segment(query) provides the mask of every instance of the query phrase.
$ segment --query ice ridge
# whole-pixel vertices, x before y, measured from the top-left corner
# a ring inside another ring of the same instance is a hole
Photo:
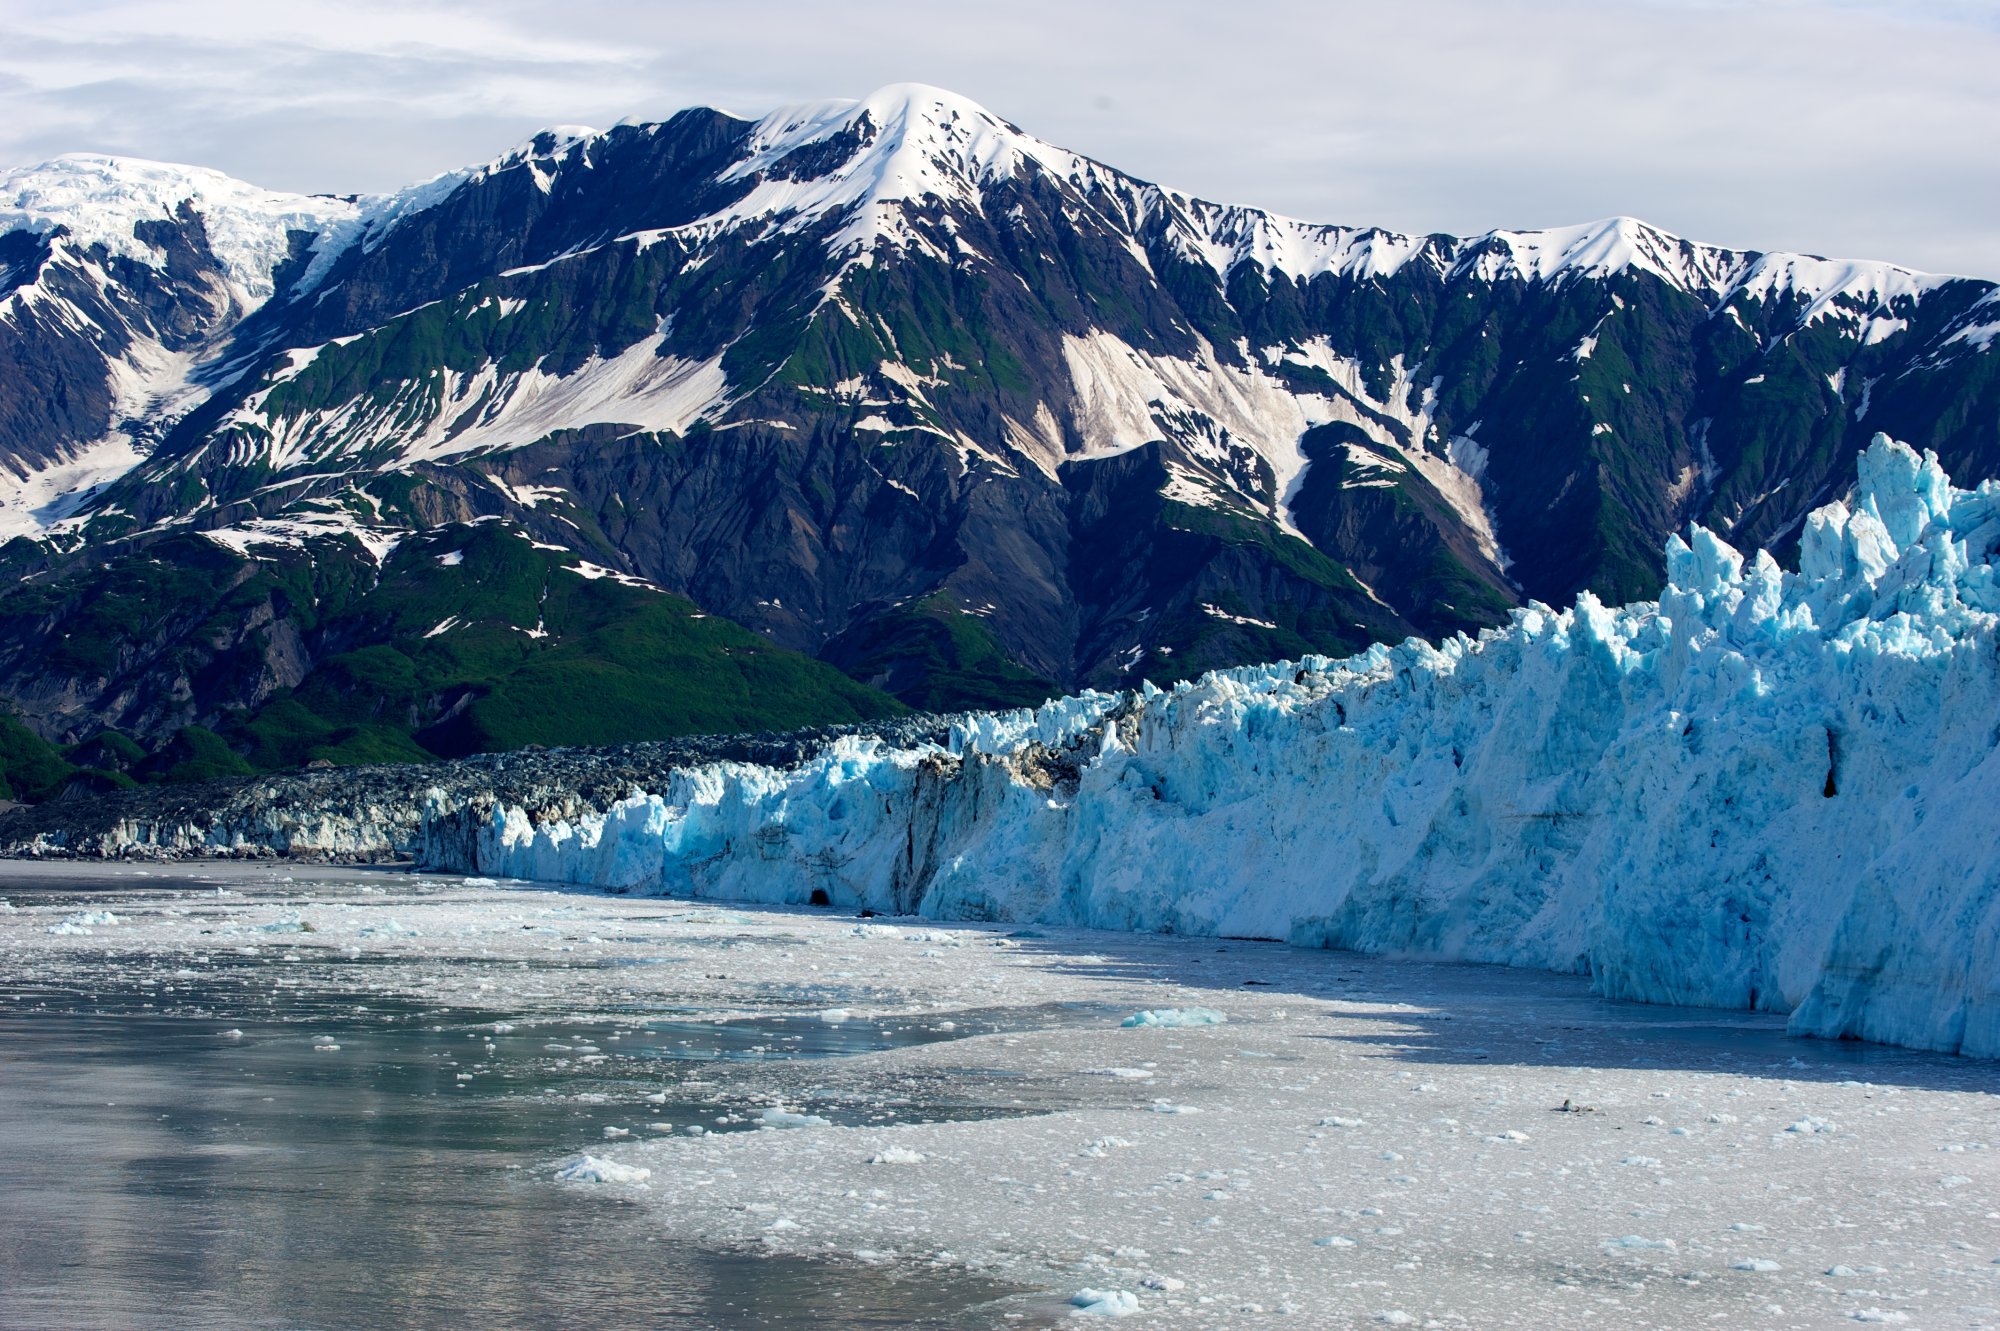
[[[1520,609],[1509,627],[1430,645],[1415,639],[1339,661],[1319,658],[1214,673],[1166,691],[1086,695],[959,725],[949,743],[903,747],[851,736],[800,767],[708,764],[580,822],[541,822],[505,805],[477,817],[436,809],[424,832],[429,857],[496,874],[710,899],[847,906],[924,915],[1249,936],[1587,973],[1606,996],[1789,1012],[1794,1031],[2000,1056],[2000,749],[2000,482],[1954,490],[1935,459],[1879,435],[1863,454],[1853,495],[1809,515],[1797,574],[1760,552],[1751,561],[1699,526],[1668,543],[1669,583],[1658,602]]]

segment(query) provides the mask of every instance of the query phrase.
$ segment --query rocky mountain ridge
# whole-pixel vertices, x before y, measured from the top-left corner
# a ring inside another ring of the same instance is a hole
[[[1034,701],[1061,689],[1188,678],[1206,669],[1496,625],[1524,601],[1656,593],[1664,535],[1697,519],[1741,544],[1786,547],[1809,510],[1847,488],[1857,447],[1877,428],[1936,450],[1956,476],[2000,475],[2000,294],[1991,284],[1895,268],[1698,246],[1632,220],[1463,238],[1317,225],[1198,200],[1045,143],[952,93],[906,85],[750,120],[694,109],[659,124],[547,132],[495,161],[375,200],[278,197],[195,171],[85,157],[0,176],[0,463],[18,477],[0,501],[12,589],[0,597],[0,689],[37,735],[76,746],[106,730],[252,767],[470,752],[513,743],[640,737]],[[641,697],[698,701],[749,658],[724,624],[752,629],[790,689],[785,707],[661,707]]]

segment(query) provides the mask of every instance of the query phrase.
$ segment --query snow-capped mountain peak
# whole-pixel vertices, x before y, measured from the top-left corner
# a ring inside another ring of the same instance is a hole
[[[1629,216],[1617,216],[1578,225],[1525,231],[1497,230],[1461,242],[1459,269],[1490,280],[1511,276],[1542,284],[1574,276],[1601,278],[1628,271],[1647,272],[1688,293],[1714,296],[1723,290],[1744,256],[1726,249],[1691,242]]]
[[[758,121],[744,149],[746,156],[724,178],[776,175],[794,178],[807,174],[781,165],[801,150],[838,140],[849,140],[857,151],[836,166],[814,159],[815,171],[864,185],[875,199],[906,197],[974,182],[1010,176],[1022,155],[1048,155],[1066,164],[1074,156],[1036,140],[969,99],[942,89],[910,83],[887,86],[859,100],[833,100],[776,110]]]
[[[1011,178],[1026,159],[1062,177],[1074,174],[1085,159],[1035,139],[969,99],[928,85],[908,83],[887,86],[859,100],[836,100],[780,109],[758,121],[744,146],[742,157],[721,179],[755,181],[749,193],[729,210],[729,220],[781,216],[788,230],[833,213],[854,210],[853,222],[830,243],[835,250],[897,232],[881,215],[880,206],[907,200],[931,200],[977,206],[982,184]]]
[[[165,263],[163,250],[138,236],[143,223],[175,219],[185,207],[200,217],[209,247],[246,309],[261,303],[273,294],[273,272],[291,255],[293,232],[321,236],[351,228],[361,211],[355,201],[263,189],[207,168],[96,154],[68,154],[38,165],[0,172],[0,232],[26,230],[45,235],[60,228],[80,250],[101,244],[108,253],[157,267]]]
[[[1800,327],[1833,314],[1873,326],[1930,290],[1959,279],[1928,274],[1882,261],[1834,260],[1797,253],[1741,251],[1688,240],[1635,218],[1619,216],[1579,225],[1523,231],[1498,230],[1456,242],[1453,272],[1491,281],[1513,278],[1537,284],[1558,283],[1579,277],[1601,279],[1629,272],[1643,272],[1705,302],[1717,313],[1738,296],[1757,301],[1790,296],[1801,302]]]

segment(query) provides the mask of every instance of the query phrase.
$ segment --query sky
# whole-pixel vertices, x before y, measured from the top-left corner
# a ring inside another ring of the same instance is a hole
[[[660,118],[691,104],[750,114],[911,80],[957,90],[1039,137],[1204,197],[1326,222],[1464,234],[1635,215],[1681,235],[1740,248],[1793,250],[2000,278],[2000,0],[1201,0],[1006,0],[847,0],[737,0],[0,0],[0,166],[32,164],[67,151],[107,152],[207,165],[271,188],[338,193],[383,191],[500,154],[542,126]]]

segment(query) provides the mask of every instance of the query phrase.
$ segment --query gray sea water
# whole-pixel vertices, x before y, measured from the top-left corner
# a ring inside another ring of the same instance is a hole
[[[158,986],[61,990],[0,976],[0,1327],[10,1331],[367,1331],[395,1328],[847,1329],[912,1326],[959,1329],[1048,1325],[1054,1310],[1020,1291],[949,1271],[900,1275],[881,1268],[675,1248],[660,1241],[618,1190],[556,1185],[549,1163],[633,1112],[566,1093],[597,1084],[588,1065],[550,1056],[550,1047],[605,1040],[603,1023],[475,1033],[471,1013],[345,1002],[321,992],[274,999],[254,960],[233,976],[164,994]],[[936,1036],[917,1027],[774,1021],[654,1023],[624,1033],[623,1054],[670,1060],[819,1058]],[[667,1103],[649,1111],[682,1124],[714,1114],[713,1106]],[[963,1112],[943,1104],[899,1106],[903,1120]]]

